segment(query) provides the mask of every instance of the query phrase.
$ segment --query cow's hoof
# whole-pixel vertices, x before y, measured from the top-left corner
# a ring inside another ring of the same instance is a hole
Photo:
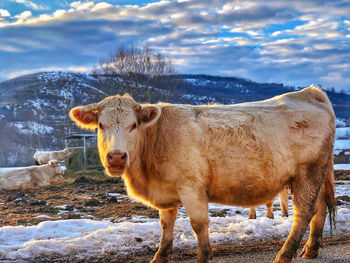
[[[281,257],[280,258],[276,258],[274,262],[272,263],[291,263],[291,260]]]
[[[274,219],[274,215],[273,214],[271,215],[266,215],[266,217],[270,219]]]
[[[303,259],[309,259],[316,258],[318,255],[318,251],[310,248],[307,246],[305,246],[302,251],[300,255]]]
[[[151,262],[149,263],[166,263],[168,262],[168,258],[166,257],[159,256],[155,256]]]

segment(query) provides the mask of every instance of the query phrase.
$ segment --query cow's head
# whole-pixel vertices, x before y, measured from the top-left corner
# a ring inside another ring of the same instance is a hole
[[[137,103],[128,95],[120,96],[116,96],[108,97],[100,102],[82,107],[81,106],[74,108],[70,111],[70,117],[77,125],[83,128],[93,130],[98,129],[98,146],[100,159],[107,172],[111,176],[118,176],[122,175],[126,167],[130,167],[130,163],[134,160],[137,155],[138,149],[137,145],[139,145],[142,130],[151,126],[158,120],[161,114],[161,107],[154,105],[141,105]]]
[[[68,148],[65,148],[63,152],[64,152],[64,157],[67,158],[71,157],[72,155],[72,154],[69,150]]]
[[[49,166],[53,167],[55,171],[54,176],[55,178],[56,176],[61,177],[64,173],[64,171],[61,166],[61,162],[60,162],[56,160],[50,160],[48,163]]]

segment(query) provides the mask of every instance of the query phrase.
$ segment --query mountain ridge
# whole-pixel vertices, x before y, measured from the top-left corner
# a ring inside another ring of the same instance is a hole
[[[69,110],[75,106],[82,105],[99,101],[107,96],[122,93],[118,87],[103,86],[98,77],[86,74],[67,72],[41,72],[17,77],[0,83],[0,139],[3,143],[0,149],[0,166],[17,166],[30,164],[35,150],[47,150],[60,149],[64,147],[63,138],[68,134],[80,132],[68,117]],[[176,80],[178,87],[169,99],[170,103],[199,104],[218,103],[229,104],[266,99],[286,92],[299,90],[299,87],[292,87],[276,83],[257,83],[247,79],[232,77],[225,77],[205,75],[179,74],[170,77]],[[350,95],[325,90],[333,104],[337,117],[350,123]],[[152,102],[157,102],[163,92],[162,88],[152,88]]]

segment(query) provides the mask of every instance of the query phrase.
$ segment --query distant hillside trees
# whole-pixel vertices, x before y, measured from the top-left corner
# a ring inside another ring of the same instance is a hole
[[[4,119],[0,119],[0,140],[1,144],[0,151],[0,167],[11,166],[27,165],[31,164],[32,159],[31,158],[33,150],[29,137],[23,135],[17,127],[10,125],[8,121]]]
[[[100,83],[105,88],[109,88],[110,94],[121,93],[129,93],[137,100],[145,102],[153,102],[159,100],[168,101],[173,94],[179,83],[178,79],[174,77],[176,70],[171,58],[168,57],[146,46],[140,49],[134,47],[126,48],[122,46],[111,53],[105,58],[100,59],[99,63],[95,65],[93,70],[92,75],[98,78]]]

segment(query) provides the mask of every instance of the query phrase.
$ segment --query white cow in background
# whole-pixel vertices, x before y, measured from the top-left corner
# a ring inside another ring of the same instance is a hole
[[[64,171],[61,169],[60,162],[56,160],[50,160],[48,164],[46,164],[39,166],[33,166],[17,168],[12,169],[0,172],[0,189],[11,189],[15,188],[28,187],[45,186],[50,184],[50,182],[54,177],[59,176],[64,174]]]
[[[71,152],[66,148],[66,149],[59,151],[36,151],[36,153],[34,155],[35,162],[37,165],[46,164],[51,160],[63,161],[65,159],[71,156]]]

